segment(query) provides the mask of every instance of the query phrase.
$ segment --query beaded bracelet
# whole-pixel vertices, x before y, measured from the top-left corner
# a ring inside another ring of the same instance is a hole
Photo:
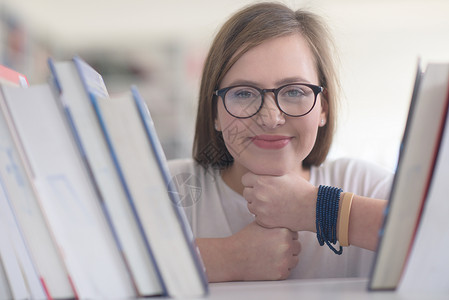
[[[340,195],[343,189],[333,187],[320,185],[318,191],[317,201],[316,208],[316,220],[317,238],[320,245],[323,246],[325,242],[331,250],[336,254],[341,255],[343,250],[341,244],[339,250],[335,249],[331,244],[331,243],[335,245],[337,241],[337,222],[338,216]]]

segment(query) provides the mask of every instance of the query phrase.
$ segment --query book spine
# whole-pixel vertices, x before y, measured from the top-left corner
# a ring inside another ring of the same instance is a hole
[[[118,236],[117,230],[113,224],[111,215],[109,211],[94,175],[91,166],[88,161],[85,149],[83,145],[72,115],[69,107],[64,105],[63,109],[70,129],[73,135],[76,145],[80,152],[83,163],[85,166],[89,179],[92,183],[93,188],[99,202],[102,211],[105,217],[107,224],[111,231],[114,240],[119,250],[120,255],[124,263],[131,280],[134,290],[137,296],[139,294],[135,279],[130,267],[129,262],[124,254],[123,247],[120,240]]]
[[[117,156],[117,155],[110,137],[108,133],[108,130],[103,118],[101,110],[99,106],[95,95],[89,92],[89,96],[93,106],[96,114],[105,139],[106,143],[111,155],[112,160],[123,188],[126,196],[129,202],[131,209],[136,221],[138,229],[143,239],[151,260],[156,269],[156,274],[158,279],[161,284],[162,290],[163,291],[162,295],[166,296],[168,295],[166,287],[154,256],[151,247],[147,238],[146,237],[145,231],[141,222],[132,196],[128,186]]]
[[[194,261],[198,275],[206,292],[208,291],[208,281],[204,271],[199,270],[205,270],[204,266],[189,225],[181,209],[177,203],[179,203],[179,199],[177,199],[177,194],[176,189],[173,185],[168,168],[166,164],[165,154],[156,133],[149,109],[140,95],[136,87],[132,86],[131,91],[146,133],[152,149],[155,153],[156,160],[166,185],[168,194],[172,203],[172,207],[175,213],[177,218],[180,222],[180,226],[185,240],[189,246],[190,255]]]

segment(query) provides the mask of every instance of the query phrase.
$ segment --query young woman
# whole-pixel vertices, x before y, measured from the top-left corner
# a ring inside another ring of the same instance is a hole
[[[227,21],[216,36],[205,63],[201,85],[193,153],[194,159],[170,161],[169,166],[173,176],[184,173],[191,174],[199,182],[201,194],[193,204],[184,207],[211,282],[241,280],[272,280],[289,278],[306,278],[368,276],[386,201],[389,193],[392,177],[387,171],[364,162],[346,159],[325,161],[331,144],[336,122],[338,80],[334,66],[332,42],[325,26],[316,15],[302,10],[293,11],[281,4],[262,3],[250,6],[238,12]],[[339,244],[347,247],[341,252]]]

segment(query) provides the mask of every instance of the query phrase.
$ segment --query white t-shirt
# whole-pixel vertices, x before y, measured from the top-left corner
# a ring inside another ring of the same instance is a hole
[[[227,237],[239,231],[254,220],[253,215],[247,210],[247,201],[223,182],[219,170],[211,168],[205,169],[191,159],[169,160],[169,167],[171,175],[175,180],[181,197],[181,202],[195,237],[200,238]],[[320,247],[314,232],[299,232],[299,238],[302,248],[297,266],[292,272],[289,278],[302,278],[368,277],[371,268],[374,252],[353,246],[345,247],[342,255],[337,255],[325,245]],[[388,199],[392,182],[392,173],[376,165],[358,160],[338,159],[324,164],[318,167],[312,167],[310,181],[314,186],[327,185],[341,188],[347,192],[352,192],[358,195],[381,199]]]

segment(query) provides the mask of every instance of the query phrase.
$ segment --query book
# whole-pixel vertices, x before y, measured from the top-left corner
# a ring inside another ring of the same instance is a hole
[[[448,183],[449,175],[449,110],[446,108],[446,120],[439,150],[427,197],[425,201],[422,214],[417,231],[416,236],[399,285],[399,292],[411,293],[427,293],[431,291],[448,295],[449,293],[449,257],[446,252],[449,247],[449,223],[448,219],[449,207],[448,194],[449,196],[449,187]],[[448,93],[445,97],[449,97]]]
[[[0,299],[12,299],[12,296],[8,281],[8,279],[6,276],[6,272],[4,267],[3,264],[1,254],[0,257]],[[1,236],[0,239],[1,241]]]
[[[17,228],[13,222],[7,222],[11,220],[9,213],[9,209],[4,207],[8,205],[6,202],[6,196],[2,186],[0,186],[0,259],[5,270],[5,274],[8,282],[10,291],[13,299],[27,299],[31,298],[31,294],[28,288],[25,275],[22,271],[22,267],[20,264],[20,259],[15,251],[12,238],[11,237],[17,233]]]
[[[3,181],[0,178],[0,226],[4,232],[3,242],[4,246],[9,247],[16,259],[18,264],[21,276],[23,279],[29,297],[36,299],[44,299],[48,296],[46,293],[40,277],[27,245],[23,237],[22,231],[12,208],[4,187]]]
[[[26,159],[18,137],[11,120],[3,97],[3,93],[0,90],[0,175],[5,191],[8,196],[10,205],[21,229],[25,242],[31,253],[31,256],[35,264],[41,282],[49,298],[61,299],[62,298],[73,298],[74,294],[62,255],[59,250],[58,246],[44,214],[41,209],[39,196],[33,183],[30,169],[27,169],[22,159]]]
[[[0,83],[4,83],[17,86],[25,87],[29,86],[28,80],[26,76],[16,71],[6,67],[2,65],[0,65]]]
[[[142,224],[146,237],[151,246],[167,291],[168,295],[174,297],[189,297],[202,296],[207,293],[208,287],[203,266],[191,232],[180,209],[176,204],[180,199],[175,199],[176,193],[170,192],[169,183],[169,175],[165,157],[158,138],[154,129],[150,113],[134,86],[132,92],[111,98],[91,97],[118,172],[136,210],[137,216]]]
[[[55,85],[58,89],[58,97],[61,101],[72,129],[73,134],[77,137],[77,143],[92,180],[96,187],[98,193],[98,197],[117,239],[118,246],[121,251],[137,291],[138,296],[150,296],[164,294],[163,285],[151,252],[151,248],[144,237],[143,231],[140,224],[136,221],[135,215],[116,171],[93,106],[89,95],[108,98],[108,92],[101,75],[78,56],[69,61],[59,61],[49,60],[49,65],[55,81]]]
[[[3,241],[0,244],[0,259],[3,265],[9,289],[13,299],[29,299],[32,298],[26,285],[25,279],[22,274],[18,260],[12,248],[6,243],[9,243],[9,238],[8,240],[6,229],[2,227],[0,230],[0,241]]]
[[[64,256],[64,260],[74,288],[76,298],[106,298],[106,299],[135,297],[136,294],[124,263],[115,242],[98,200],[79,151],[64,114],[48,84],[33,85],[25,89],[7,86],[2,87],[6,105],[13,129],[17,132],[33,177],[33,181],[40,196],[42,208],[58,244]]]
[[[400,154],[391,192],[385,214],[384,223],[380,233],[379,243],[368,286],[370,290],[395,290],[399,283],[411,249],[430,185],[441,138],[445,123],[446,113],[448,105],[449,79],[449,64],[428,64],[424,72],[418,71],[409,112],[401,145]]]

